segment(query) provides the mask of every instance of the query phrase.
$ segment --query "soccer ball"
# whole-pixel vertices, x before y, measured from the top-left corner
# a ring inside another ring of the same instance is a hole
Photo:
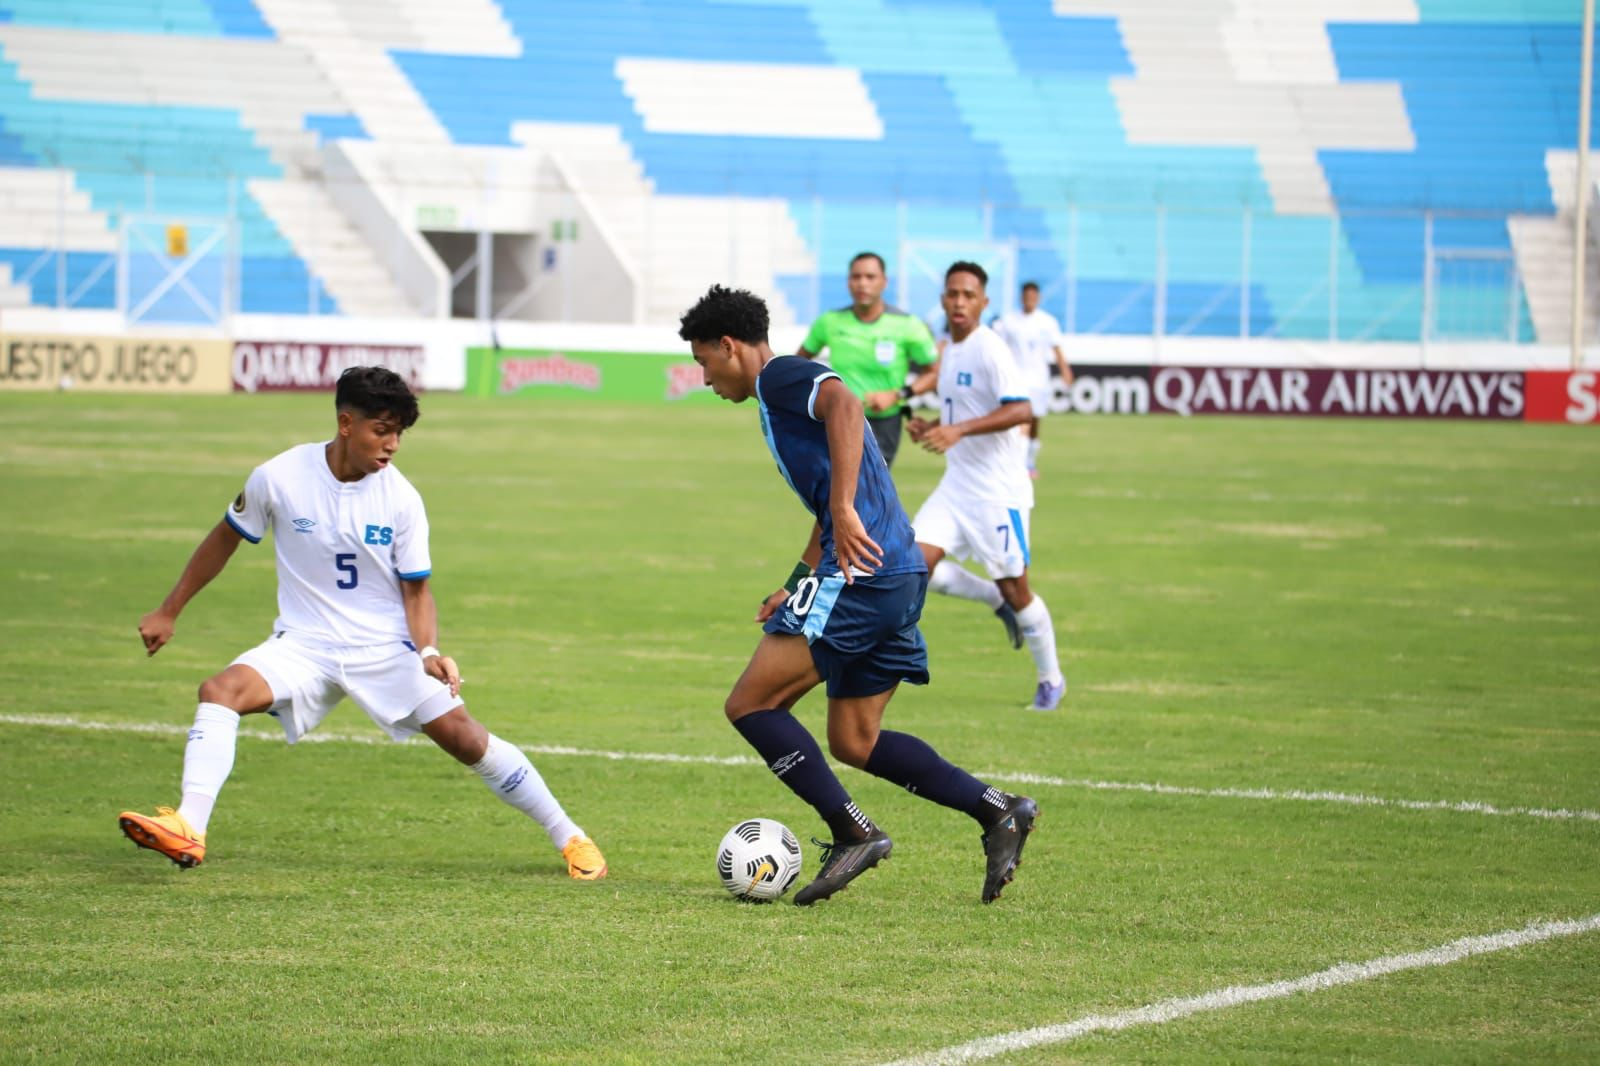
[[[776,900],[786,892],[801,871],[802,855],[798,840],[789,828],[774,820],[756,817],[739,823],[725,834],[719,847],[717,862],[718,874],[723,884],[732,895],[743,900],[762,902]]]

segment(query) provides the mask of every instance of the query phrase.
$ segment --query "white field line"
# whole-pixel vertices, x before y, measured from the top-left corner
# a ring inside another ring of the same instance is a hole
[[[1202,788],[1138,782],[1120,782],[1056,777],[1023,773],[996,772],[977,776],[1000,782],[1112,791],[1131,791],[1165,795],[1331,803],[1359,806],[1371,806],[1423,811],[1445,811],[1496,816],[1510,816],[1562,820],[1600,821],[1600,811],[1586,809],[1503,807],[1477,801],[1413,800],[1329,791],[1281,790],[1261,788]]]
[[[1298,978],[1245,986],[1231,986],[1197,996],[1165,1000],[1126,1012],[1088,1015],[1069,1022],[1003,1033],[900,1060],[890,1066],[941,1066],[984,1059],[1029,1048],[1067,1042],[1094,1033],[1116,1032],[1144,1025],[1158,1025],[1199,1014],[1366,981],[1402,971],[1447,965],[1473,956],[1504,951],[1547,940],[1600,930],[1600,914],[1574,920],[1537,922],[1517,930],[1465,938],[1417,952],[1383,957],[1359,963],[1344,963]]]
[[[1506,807],[1475,801],[1414,800],[1330,791],[1282,790],[1262,788],[1202,788],[1143,782],[1123,782],[1051,776],[1020,772],[983,772],[977,775],[992,782],[1090,790],[1135,792],[1167,796],[1321,803],[1421,811],[1439,811],[1493,816],[1600,822],[1600,810]],[[722,756],[602,750],[568,746],[520,744],[521,749],[535,755],[564,756],[622,761],[729,766],[760,766],[762,761],[752,756]],[[101,722],[65,716],[0,713],[0,724],[35,726],[91,731],[162,735],[186,735],[189,726],[169,723]],[[319,731],[302,738],[301,743],[349,743],[373,745],[394,743],[385,736]],[[281,730],[241,727],[240,736],[248,739],[282,740]]]

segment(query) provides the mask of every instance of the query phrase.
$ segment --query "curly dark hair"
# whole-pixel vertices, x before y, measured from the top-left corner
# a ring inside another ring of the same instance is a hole
[[[681,317],[679,337],[688,342],[715,342],[726,336],[750,345],[768,341],[769,313],[764,300],[747,291],[714,285]]]
[[[988,275],[984,268],[976,263],[968,261],[956,261],[947,269],[945,277],[947,281],[952,274],[959,273],[968,273],[978,278],[982,287],[986,288]]]
[[[340,376],[336,385],[335,404],[336,410],[353,410],[368,418],[389,416],[398,421],[402,429],[408,429],[418,421],[420,414],[417,398],[403,379],[393,371],[381,366],[349,367]]]

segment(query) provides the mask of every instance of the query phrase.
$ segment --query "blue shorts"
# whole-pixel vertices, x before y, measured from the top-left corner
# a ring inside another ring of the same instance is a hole
[[[841,575],[805,578],[796,591],[763,626],[767,633],[805,636],[810,646],[813,661],[830,698],[858,698],[883,693],[903,681],[921,685],[929,681],[927,650],[918,626],[928,581],[927,572],[860,578],[848,586]]]

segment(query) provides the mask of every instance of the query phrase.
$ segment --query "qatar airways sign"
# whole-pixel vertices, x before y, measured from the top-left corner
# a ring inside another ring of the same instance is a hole
[[[240,340],[233,345],[231,373],[234,390],[246,392],[287,391],[332,391],[344,370],[356,366],[381,366],[394,371],[415,391],[420,391],[426,365],[425,351],[421,346],[348,344]]]
[[[1150,412],[1182,415],[1233,415],[1339,416],[1500,420],[1522,420],[1525,406],[1524,375],[1522,371],[1462,371],[1183,367],[1150,368]]]

